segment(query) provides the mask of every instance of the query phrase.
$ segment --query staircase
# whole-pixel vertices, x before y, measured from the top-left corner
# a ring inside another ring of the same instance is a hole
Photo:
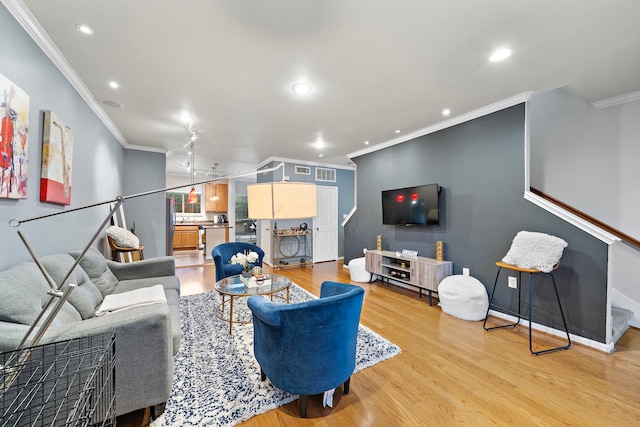
[[[625,332],[629,329],[631,320],[634,316],[634,313],[630,310],[623,308],[611,306],[612,326],[612,340],[614,344],[618,341]]]

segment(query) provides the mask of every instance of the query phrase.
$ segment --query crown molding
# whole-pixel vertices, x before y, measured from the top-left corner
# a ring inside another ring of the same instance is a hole
[[[87,104],[124,148],[130,148],[127,143],[125,138],[101,107],[75,71],[67,61],[54,43],[24,3],[20,0],[1,0],[3,4],[27,33],[60,71],[63,75],[70,83]]]
[[[277,157],[269,157],[256,165],[256,169],[259,169],[267,165],[272,162],[281,162],[299,165],[311,166],[326,167],[330,168],[348,170],[352,171],[355,170],[355,166],[349,166],[332,164],[310,161],[300,160],[287,158]]]
[[[636,91],[631,93],[618,96],[591,103],[592,106],[596,108],[606,108],[638,101],[640,100],[640,91]]]
[[[433,133],[496,112],[528,101],[534,93],[533,91],[528,91],[505,99],[469,112],[418,130],[376,145],[371,147],[347,154],[347,158],[351,159],[377,151]]]

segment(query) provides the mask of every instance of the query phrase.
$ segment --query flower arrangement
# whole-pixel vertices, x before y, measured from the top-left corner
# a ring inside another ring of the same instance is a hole
[[[257,262],[259,258],[258,254],[254,251],[249,251],[246,253],[238,253],[232,256],[230,262],[232,264],[238,264],[242,265],[245,273],[251,272],[252,264]]]

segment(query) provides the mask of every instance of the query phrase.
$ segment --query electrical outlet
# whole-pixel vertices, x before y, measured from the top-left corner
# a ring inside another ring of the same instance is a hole
[[[513,276],[509,276],[508,279],[508,286],[511,288],[517,289],[518,283],[517,277]]]
[[[470,271],[469,268],[464,268],[462,269],[463,273],[464,276],[468,276],[470,275]]]

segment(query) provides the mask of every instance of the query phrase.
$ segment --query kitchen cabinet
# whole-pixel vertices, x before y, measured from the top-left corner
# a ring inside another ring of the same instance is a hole
[[[176,225],[174,234],[173,245],[173,250],[189,250],[198,249],[199,245],[199,229],[198,225]]]
[[[205,183],[205,208],[206,212],[221,212],[226,213],[228,210],[228,184],[218,183]],[[211,201],[210,199],[214,194],[220,198],[216,201]]]

